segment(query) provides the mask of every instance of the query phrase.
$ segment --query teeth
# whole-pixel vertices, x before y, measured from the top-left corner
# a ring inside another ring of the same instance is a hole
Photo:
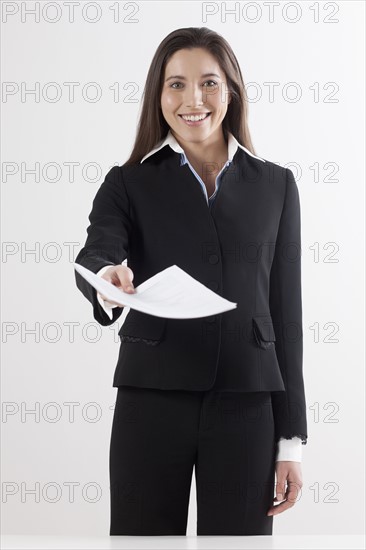
[[[208,112],[207,114],[201,115],[192,116],[188,116],[182,115],[182,118],[189,121],[197,121],[202,120],[208,116]]]

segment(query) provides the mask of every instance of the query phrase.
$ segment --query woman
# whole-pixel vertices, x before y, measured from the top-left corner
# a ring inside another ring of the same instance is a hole
[[[302,486],[301,465],[301,445],[307,442],[306,408],[302,370],[301,283],[300,264],[300,216],[298,191],[292,172],[255,155],[248,128],[245,89],[239,65],[228,43],[219,34],[206,28],[183,28],[170,33],[160,44],[149,68],[136,140],[130,157],[122,167],[113,166],[94,199],[87,241],[75,260],[126,292],[134,292],[134,286],[174,263],[217,293],[239,304],[235,310],[207,318],[183,320],[158,318],[131,309],[119,333],[121,344],[113,385],[118,388],[110,446],[111,535],[185,535],[192,471],[195,466],[197,493],[197,535],[272,535],[273,516],[293,506]],[[75,272],[77,285],[93,306],[94,317],[102,326],[114,323],[124,308],[99,294]],[[276,473],[276,495],[273,499]]]

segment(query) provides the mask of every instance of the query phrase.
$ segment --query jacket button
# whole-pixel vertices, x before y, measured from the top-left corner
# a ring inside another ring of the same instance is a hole
[[[210,316],[206,317],[206,321],[210,323],[212,323],[216,321],[216,315],[212,315],[214,316]]]
[[[218,289],[219,285],[217,281],[209,281],[208,286],[210,289],[214,291]]]
[[[213,255],[210,255],[208,259],[210,264],[214,264],[218,263],[219,259],[219,257],[215,254],[211,254]]]

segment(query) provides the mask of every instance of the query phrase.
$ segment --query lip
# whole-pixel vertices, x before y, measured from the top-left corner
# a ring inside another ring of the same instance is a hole
[[[184,113],[177,115],[180,116],[198,116],[206,114],[211,114],[211,112],[199,112],[195,113]]]
[[[207,112],[205,113],[196,113],[195,115],[191,115],[191,116],[195,116],[203,114],[209,115],[204,118],[204,119],[196,121],[188,121],[183,119],[182,115],[178,115],[183,123],[184,124],[188,126],[200,126],[204,124],[209,118],[211,114],[211,112]],[[188,116],[190,115],[185,115]]]

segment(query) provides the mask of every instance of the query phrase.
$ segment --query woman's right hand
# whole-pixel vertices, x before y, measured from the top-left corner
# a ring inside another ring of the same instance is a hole
[[[104,274],[101,277],[121,290],[130,294],[135,293],[135,289],[132,282],[134,277],[134,273],[129,267],[122,265],[115,265],[117,266],[112,266],[106,270]],[[119,306],[120,307],[127,307],[125,306],[110,300],[103,295],[99,293],[97,294],[104,300],[108,301],[110,304]]]

